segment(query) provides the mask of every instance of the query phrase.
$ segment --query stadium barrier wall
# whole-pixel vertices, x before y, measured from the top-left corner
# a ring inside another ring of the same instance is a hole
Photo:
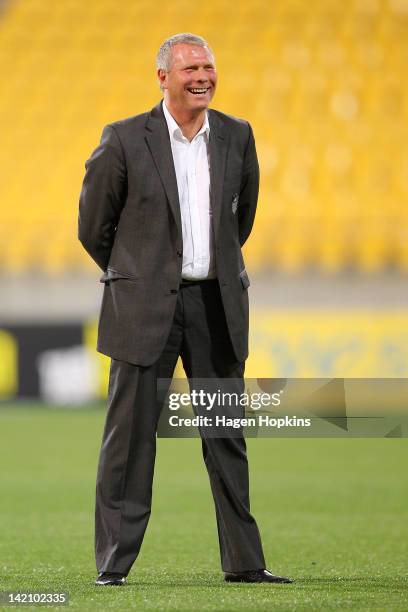
[[[377,312],[359,309],[332,311],[292,310],[288,311],[254,310],[251,315],[250,354],[246,367],[246,377],[365,377],[396,378],[408,376],[408,314],[402,310],[388,309]],[[74,324],[0,324],[0,401],[37,398],[56,405],[77,405],[106,398],[110,359],[96,352],[97,320],[92,320]],[[178,366],[174,375],[182,377],[182,368]]]

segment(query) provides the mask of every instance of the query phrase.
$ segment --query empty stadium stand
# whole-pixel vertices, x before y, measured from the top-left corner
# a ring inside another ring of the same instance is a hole
[[[0,128],[0,192],[2,215],[0,227],[0,272],[16,274],[38,271],[50,274],[90,272],[94,267],[76,239],[77,207],[85,161],[98,142],[105,123],[150,109],[161,97],[155,76],[155,54],[163,39],[176,32],[193,31],[206,37],[215,50],[220,79],[213,107],[250,120],[255,132],[262,174],[259,214],[245,255],[249,269],[271,269],[294,272],[313,269],[331,273],[343,271],[380,272],[391,268],[408,271],[408,86],[406,76],[408,57],[408,0],[312,0],[238,1],[212,0],[200,4],[185,0],[164,1],[158,5],[144,0],[8,0],[0,14]]]

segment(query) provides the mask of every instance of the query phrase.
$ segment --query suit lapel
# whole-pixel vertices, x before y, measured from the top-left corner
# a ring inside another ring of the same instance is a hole
[[[171,210],[180,235],[182,236],[180,207],[176,176],[167,125],[162,108],[162,101],[150,112],[146,125],[146,134],[145,138],[155,163],[168,199]],[[229,135],[223,123],[216,113],[210,109],[209,113],[210,135],[209,141],[210,173],[210,200],[213,218],[214,235],[216,241],[220,224],[225,167],[229,141]]]
[[[216,243],[219,229],[222,205],[223,186],[227,153],[229,141],[229,135],[223,123],[214,111],[209,110],[210,137],[209,139],[210,161],[210,199],[213,218],[214,235]]]
[[[177,182],[167,125],[160,102],[156,107],[154,107],[149,115],[146,127],[146,134],[145,138],[153,158],[165,190],[174,219],[180,235],[182,235],[180,209]]]

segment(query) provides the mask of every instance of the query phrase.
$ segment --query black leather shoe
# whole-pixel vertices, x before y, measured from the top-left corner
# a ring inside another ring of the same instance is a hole
[[[236,573],[225,572],[225,581],[230,582],[236,582],[259,583],[263,582],[272,583],[293,583],[294,580],[284,577],[276,576],[272,574],[269,570],[265,569],[260,569]]]
[[[126,576],[120,573],[114,573],[104,572],[100,574],[95,582],[96,585],[101,586],[121,586],[125,584],[126,580]]]

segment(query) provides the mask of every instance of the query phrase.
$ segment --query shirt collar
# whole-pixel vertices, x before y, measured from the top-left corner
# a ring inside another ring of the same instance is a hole
[[[185,140],[185,139],[179,126],[169,111],[163,99],[163,110],[169,131],[170,137],[179,140]],[[208,113],[206,111],[203,124],[199,131],[194,138],[200,135],[205,133],[207,140],[209,136],[210,128],[208,117]]]

